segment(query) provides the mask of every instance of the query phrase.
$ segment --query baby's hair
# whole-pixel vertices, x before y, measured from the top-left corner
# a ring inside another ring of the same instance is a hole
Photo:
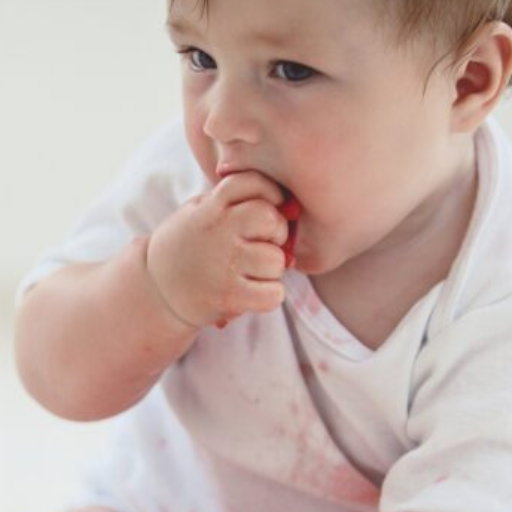
[[[502,21],[512,26],[512,0],[378,0],[374,0],[382,7],[382,12],[390,15],[395,21],[395,28],[400,39],[407,40],[419,32],[428,32],[444,38],[450,45],[450,49],[454,51],[460,50],[471,36],[487,22]]]
[[[436,38],[444,49],[444,53],[440,60],[451,55],[453,63],[459,57],[465,46],[474,34],[489,22],[501,21],[512,27],[512,0],[372,0],[377,3],[381,13],[386,17],[385,22],[389,22],[398,44],[405,44],[419,34],[426,34]],[[508,85],[512,87],[512,78]]]
[[[438,62],[452,55],[452,62],[459,56],[461,51],[472,36],[488,22],[501,21],[512,27],[512,0],[372,0],[377,8],[379,24],[389,25],[398,44],[405,44],[421,34],[431,35],[444,49],[444,53]],[[208,0],[197,0],[197,6],[203,14],[207,15],[208,7]],[[170,6],[175,0],[169,0]],[[512,77],[508,86],[512,86]]]

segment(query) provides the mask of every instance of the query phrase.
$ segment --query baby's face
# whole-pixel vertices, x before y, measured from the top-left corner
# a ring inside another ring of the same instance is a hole
[[[208,12],[203,15],[197,0],[174,0],[170,16],[171,36],[178,50],[187,52],[183,60],[183,81],[187,136],[193,151],[203,170],[215,183],[219,178],[215,172],[221,167],[232,170],[256,169],[292,191],[303,206],[296,248],[297,266],[305,272],[317,274],[333,270],[347,260],[406,230],[409,217],[445,183],[454,167],[449,160],[449,136],[451,93],[446,78],[434,72],[424,95],[424,78],[417,60],[391,46],[383,33],[376,29],[370,0],[209,0]]]

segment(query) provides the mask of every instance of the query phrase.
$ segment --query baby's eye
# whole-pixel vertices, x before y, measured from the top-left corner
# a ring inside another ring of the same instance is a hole
[[[178,50],[178,53],[186,56],[188,59],[193,70],[196,71],[203,71],[207,70],[216,69],[216,64],[214,60],[210,55],[203,51],[196,48],[191,47]]]
[[[297,82],[306,80],[318,74],[318,72],[308,66],[299,63],[288,61],[283,61],[275,63],[274,68],[274,74],[279,78],[292,82]]]

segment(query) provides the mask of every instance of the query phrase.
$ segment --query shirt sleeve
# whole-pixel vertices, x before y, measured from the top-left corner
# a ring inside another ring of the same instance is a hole
[[[126,246],[134,237],[152,232],[168,215],[189,198],[204,191],[206,182],[189,149],[184,136],[181,117],[177,117],[159,130],[135,153],[119,176],[79,220],[70,234],[61,245],[48,251],[34,268],[19,285],[16,296],[18,306],[25,292],[46,276],[70,264],[84,262],[105,261]]]
[[[416,447],[397,461],[388,473],[383,485],[381,504],[381,512],[510,512],[512,502],[512,297],[467,313],[425,345],[417,361],[407,430]]]

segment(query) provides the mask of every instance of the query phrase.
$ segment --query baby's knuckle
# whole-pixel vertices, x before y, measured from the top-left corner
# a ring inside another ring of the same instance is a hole
[[[285,291],[284,286],[280,283],[276,288],[276,289],[273,296],[274,303],[274,307],[276,307],[280,306],[283,302],[285,298]]]
[[[284,269],[285,263],[285,255],[283,250],[279,247],[273,245],[269,247],[274,266],[279,267],[277,268],[283,267]]]
[[[234,315],[239,314],[241,309],[243,309],[243,305],[244,301],[242,292],[239,287],[233,281],[227,288],[224,292],[223,297],[222,309],[224,310],[223,312],[230,315]]]
[[[261,247],[259,255],[259,262],[264,270],[269,271],[273,274],[279,274],[284,267],[285,263],[285,259],[284,254],[281,248],[273,244],[268,243],[263,247]]]
[[[281,217],[277,209],[268,203],[265,203],[262,208],[261,215],[261,220],[269,227],[274,229],[281,225]]]
[[[270,204],[263,201],[258,201],[251,207],[250,216],[252,216],[254,229],[258,231],[261,236],[267,237],[273,235],[276,231],[280,229],[280,222],[279,215],[275,209]]]
[[[228,175],[219,182],[210,192],[211,198],[221,204],[226,205],[229,200],[230,195],[233,188],[234,184],[235,177],[232,175]]]
[[[263,185],[267,185],[268,181],[268,177],[267,179],[262,173],[255,170],[250,170],[245,173],[244,174],[244,178],[245,178],[251,182],[251,184],[258,186]]]
[[[266,292],[264,301],[262,301],[262,311],[269,312],[274,310],[281,305],[284,299],[284,289],[281,284],[277,284]]]

